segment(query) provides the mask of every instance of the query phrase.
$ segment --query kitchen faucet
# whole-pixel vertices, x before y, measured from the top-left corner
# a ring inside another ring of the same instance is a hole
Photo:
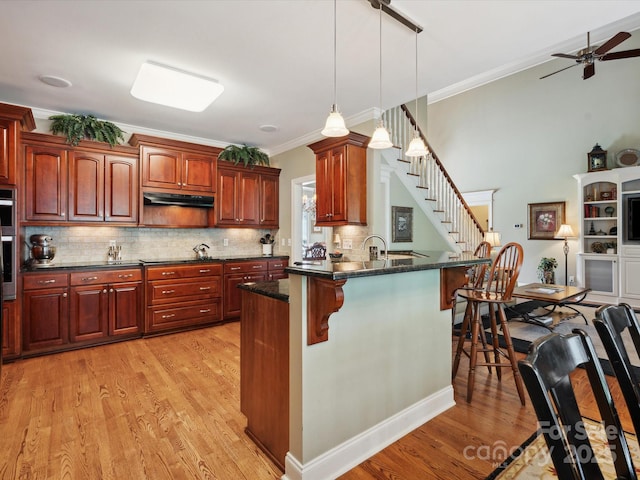
[[[373,234],[366,237],[362,242],[361,249],[364,250],[366,242],[371,239],[376,238],[380,239],[382,241],[385,254],[385,260],[389,259],[388,258],[388,252],[387,243],[385,239],[381,236],[376,234]],[[378,259],[378,254],[377,247],[370,247],[370,260],[374,260]]]

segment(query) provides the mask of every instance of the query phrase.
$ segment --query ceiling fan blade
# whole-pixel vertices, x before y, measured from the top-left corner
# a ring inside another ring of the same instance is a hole
[[[590,78],[595,75],[595,65],[593,63],[587,64],[584,68],[583,75],[583,79],[587,80],[586,79]]]
[[[610,53],[604,55],[599,59],[604,61],[609,60],[622,59],[627,58],[636,57],[640,56],[640,49],[634,49],[630,50],[623,51]]]
[[[580,60],[581,57],[573,55],[566,54],[560,53],[554,53],[556,54],[552,54],[552,56],[558,57],[571,59],[576,60]]]
[[[632,36],[627,32],[619,32],[606,42],[595,50],[594,53],[598,55],[602,55],[618,45]]]
[[[563,71],[576,66],[580,64],[577,63],[561,69],[554,72],[541,77],[539,78],[542,79],[546,78],[555,74]]]

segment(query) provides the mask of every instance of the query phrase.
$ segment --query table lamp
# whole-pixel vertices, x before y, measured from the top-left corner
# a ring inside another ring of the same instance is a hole
[[[485,241],[486,241],[490,244],[492,248],[501,246],[501,241],[500,234],[499,232],[495,232],[491,229],[487,232],[485,232]]]
[[[567,224],[561,224],[560,229],[555,233],[555,238],[564,239],[564,243],[563,250],[565,257],[565,285],[568,286],[568,256],[569,248],[567,239],[575,236],[571,226]]]

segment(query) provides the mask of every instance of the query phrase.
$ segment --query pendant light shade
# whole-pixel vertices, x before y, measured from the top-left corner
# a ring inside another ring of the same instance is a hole
[[[345,122],[342,116],[338,110],[336,104],[333,104],[331,111],[326,121],[324,129],[321,132],[322,135],[329,137],[339,137],[347,135],[349,131],[346,127]]]
[[[408,148],[404,154],[408,157],[422,157],[427,155],[428,153],[426,146],[420,135],[418,128],[418,56],[418,35],[419,31],[416,29],[415,39],[416,39],[415,51],[416,57],[416,81],[415,79],[416,86],[415,109],[415,117],[416,125],[414,131],[414,137],[410,143]]]
[[[374,132],[372,137],[368,145],[369,148],[376,149],[384,149],[391,148],[393,144],[390,138],[389,131],[385,128],[384,124],[382,102],[382,6],[380,3],[379,8],[379,53],[380,57],[379,66],[379,87],[380,113],[380,118],[378,126]]]
[[[334,0],[334,101],[331,110],[321,134],[328,137],[341,137],[346,135],[350,132],[346,127],[344,120],[338,109],[337,102],[337,86],[336,63],[337,25],[336,0]]]

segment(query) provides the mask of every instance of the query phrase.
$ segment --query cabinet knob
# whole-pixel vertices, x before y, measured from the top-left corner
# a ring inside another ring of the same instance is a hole
[[[65,217],[65,213],[63,211],[61,214],[61,217]]]
[[[180,182],[177,183],[178,186],[182,186],[182,183]]]
[[[105,294],[107,293],[107,289],[105,289],[107,288],[103,289],[102,293]]]
[[[110,290],[110,293],[113,293],[114,291],[114,290],[112,287]]]
[[[68,295],[66,292],[62,294],[62,297],[66,298]]]

